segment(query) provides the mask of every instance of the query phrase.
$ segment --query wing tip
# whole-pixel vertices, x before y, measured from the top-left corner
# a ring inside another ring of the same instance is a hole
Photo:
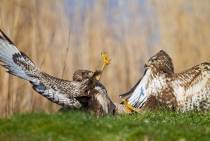
[[[15,47],[15,44],[8,38],[10,37],[7,37],[5,33],[0,29],[0,34],[1,32],[0,37],[0,39],[7,41],[8,43],[14,45]]]
[[[132,92],[133,91],[129,91],[123,94],[120,94],[119,97],[122,98],[123,98],[130,95]]]

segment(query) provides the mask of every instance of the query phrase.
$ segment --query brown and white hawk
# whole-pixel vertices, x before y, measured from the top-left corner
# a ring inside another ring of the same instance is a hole
[[[13,42],[0,30],[0,62],[3,62],[2,66],[8,69],[7,72],[11,74],[26,80],[30,82],[33,86],[33,89],[46,98],[51,101],[64,107],[60,109],[84,108],[88,111],[94,114],[99,115],[118,114],[122,114],[126,113],[127,108],[124,104],[113,103],[109,97],[106,89],[99,81],[102,75],[105,66],[110,63],[110,59],[107,58],[106,54],[102,54],[103,59],[104,63],[101,69],[94,72],[87,70],[77,70],[73,75],[73,81],[65,80],[51,76],[48,74],[42,71],[30,60],[28,56],[18,50]]]
[[[122,98],[131,95],[127,100],[128,104],[136,108],[140,108],[141,110],[148,109],[153,109],[159,107],[164,107],[184,112],[191,110],[210,110],[210,63],[203,63],[195,66],[187,70],[178,73],[174,73],[174,69],[173,65],[172,60],[168,54],[162,50],[155,55],[151,57],[145,65],[145,70],[144,74],[133,88],[128,92],[119,96]]]
[[[8,73],[19,77],[28,81],[33,85],[33,89],[46,98],[51,101],[55,103],[64,107],[72,108],[76,108],[85,107],[89,111],[100,115],[113,114],[114,109],[116,108],[112,101],[109,98],[107,92],[105,88],[99,81],[105,66],[109,64],[110,60],[107,58],[106,54],[102,54],[103,60],[104,58],[104,63],[101,70],[93,72],[86,70],[80,70],[76,71],[73,75],[73,81],[65,80],[58,78],[52,76],[40,70],[24,53],[19,51],[16,47],[14,43],[0,30],[0,62],[3,62],[2,66],[8,69]]]

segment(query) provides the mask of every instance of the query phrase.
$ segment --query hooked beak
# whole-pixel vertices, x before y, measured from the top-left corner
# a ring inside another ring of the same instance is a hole
[[[146,67],[150,67],[152,65],[148,62],[146,62],[144,66],[146,69]]]

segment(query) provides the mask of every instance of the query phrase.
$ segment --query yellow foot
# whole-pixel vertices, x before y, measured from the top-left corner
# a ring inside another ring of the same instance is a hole
[[[110,64],[111,59],[109,59],[107,58],[107,54],[105,53],[103,53],[101,54],[104,62],[103,63],[103,67],[102,65],[101,71],[103,71],[105,67],[105,66]]]
[[[140,110],[138,108],[134,108],[134,107],[127,103],[126,99],[122,98],[122,100],[124,104],[127,108],[126,112],[127,114],[131,113],[131,110],[135,111],[139,113]]]

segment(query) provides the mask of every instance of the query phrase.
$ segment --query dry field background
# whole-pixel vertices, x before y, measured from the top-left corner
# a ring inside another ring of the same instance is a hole
[[[144,68],[144,62],[160,50],[164,50],[172,57],[176,72],[186,69],[202,62],[210,62],[210,1],[204,0],[194,1],[196,0],[161,0],[157,1],[153,0],[148,1],[144,0],[135,0],[131,1],[121,0],[104,0],[100,1],[94,0],[86,0],[82,1],[70,0],[59,1],[55,0],[38,0],[34,1],[22,0],[1,0],[0,5],[0,28],[5,32],[21,51],[25,53],[32,59],[34,63],[44,71],[54,76],[66,79],[71,80],[73,72],[78,69],[82,69],[95,70],[100,68],[102,64],[101,53],[105,51],[112,60],[110,65],[106,69],[103,75],[101,82],[105,85],[112,100],[116,102],[120,101],[118,95],[127,91],[135,84],[142,75]],[[0,117],[8,117],[17,112],[38,111],[43,110],[49,112],[56,112],[60,106],[52,103],[34,91],[29,83],[16,77],[6,74],[5,69],[0,67]]]

